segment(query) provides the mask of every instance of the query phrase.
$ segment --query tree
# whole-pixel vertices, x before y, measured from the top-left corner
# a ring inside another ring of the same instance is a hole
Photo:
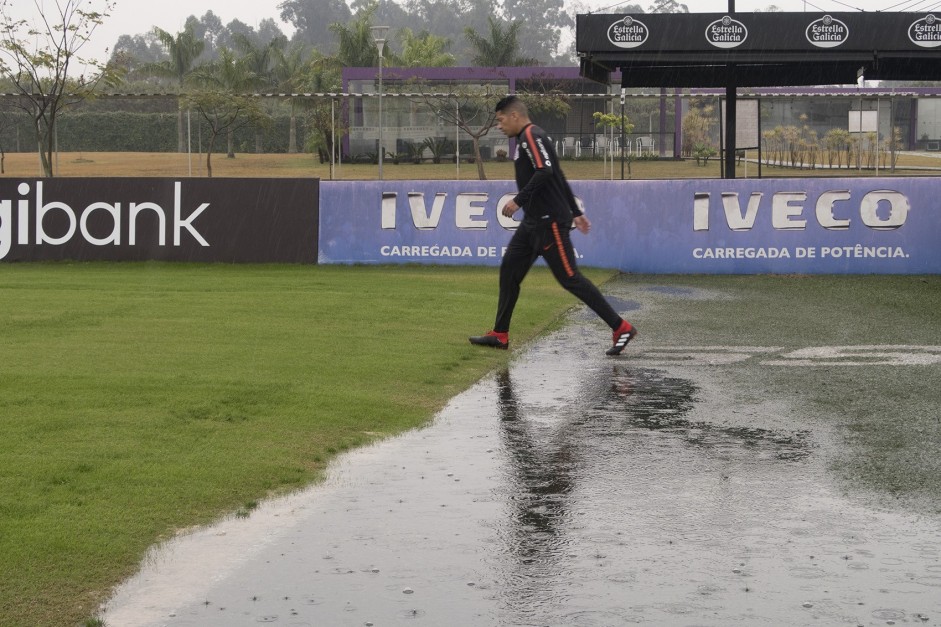
[[[451,93],[447,95],[439,95],[425,90],[420,83],[421,95],[420,101],[448,126],[456,126],[471,138],[479,180],[487,180],[480,151],[480,139],[497,125],[494,107],[501,94],[494,93],[490,85],[478,86],[451,86]]]
[[[523,22],[517,21],[506,24],[492,17],[488,17],[489,31],[486,38],[467,26],[464,31],[465,36],[476,52],[471,60],[473,65],[483,67],[526,66],[538,64],[535,59],[519,56],[519,32]]]
[[[273,49],[274,61],[272,74],[276,89],[280,92],[294,93],[300,91],[305,82],[306,73],[311,60],[303,44],[295,43],[286,51],[282,48]],[[297,114],[298,98],[291,97],[290,102],[290,119],[288,152],[292,154],[297,152]]]
[[[429,32],[450,41],[457,45],[459,41],[460,48],[451,50],[457,58],[457,65],[469,65],[473,50],[463,45],[465,41],[464,29],[469,28],[476,32],[484,32],[488,27],[488,19],[499,12],[499,8],[495,0],[406,0],[405,5],[411,21],[403,26],[409,27],[419,24]]]
[[[714,106],[702,100],[696,98],[691,101],[689,111],[684,115],[682,125],[683,130],[682,145],[682,153],[684,157],[695,156],[697,161],[719,153],[716,149],[717,143],[717,123]]]
[[[235,45],[243,54],[242,61],[246,71],[252,76],[248,86],[255,89],[266,89],[274,86],[275,82],[273,67],[277,52],[283,51],[288,41],[283,37],[277,37],[262,45],[256,45],[250,36],[239,32],[233,38]],[[256,129],[255,137],[256,153],[264,152],[260,129]]]
[[[676,0],[659,0],[651,5],[648,10],[648,13],[670,13],[674,14],[681,13],[689,13],[688,5],[680,3]]]
[[[4,135],[6,130],[14,125],[14,120],[11,114],[11,105],[5,100],[0,102],[0,138]],[[1,141],[0,144],[0,174],[5,174],[5,150]]]
[[[223,47],[217,60],[199,69],[194,76],[200,83],[206,95],[205,99],[197,99],[201,110],[200,115],[208,121],[206,111],[213,112],[216,125],[212,129],[226,132],[227,140],[227,158],[235,158],[233,138],[235,131],[251,124],[262,124],[268,119],[257,99],[244,96],[244,92],[250,90],[258,79],[249,66],[245,57],[237,57],[233,51]],[[232,99],[232,106],[221,106],[217,94],[228,94]]]
[[[115,45],[108,63],[112,68],[119,69],[124,76],[126,82],[132,82],[147,79],[147,74],[140,69],[147,65],[159,62],[163,54],[163,49],[152,32],[144,35],[121,35]]]
[[[78,55],[91,38],[96,28],[104,22],[113,7],[111,0],[102,0],[100,11],[84,0],[61,0],[54,5],[56,9],[54,13],[46,12],[44,3],[33,0],[38,15],[36,24],[12,18],[12,0],[0,0],[0,75],[9,80],[19,97],[20,107],[31,116],[44,177],[54,177],[52,154],[55,150],[55,132],[58,116],[69,107],[90,98],[101,81],[109,82],[116,75],[100,61],[85,59]]]
[[[416,36],[410,29],[406,28],[399,32],[403,48],[398,60],[401,67],[453,67],[456,60],[454,55],[446,51],[450,43],[444,38],[429,34],[426,30]]]
[[[281,19],[293,25],[296,30],[294,37],[294,41],[307,44],[319,50],[331,53],[336,50],[335,41],[331,34],[330,25],[336,23],[346,23],[351,19],[352,14],[348,5],[344,0],[285,0],[277,6],[281,11],[280,15]]]
[[[256,37],[257,37],[258,43],[264,45],[276,39],[282,39],[287,43],[287,38],[274,20],[270,18],[266,18],[261,20],[258,26]]]
[[[331,104],[320,99],[306,99],[302,101],[306,111],[306,119],[308,134],[306,145],[309,150],[317,152],[321,163],[328,161],[331,154],[336,155],[336,147],[333,142],[334,134],[334,119]],[[335,57],[325,57],[315,51],[302,77],[303,84],[306,90],[314,93],[333,92],[339,91],[341,83],[341,66]]]
[[[599,112],[593,112],[593,118],[595,121],[596,128],[609,128],[620,134],[630,134],[633,130],[634,126],[626,115],[616,114],[611,114]],[[628,164],[628,176],[632,177],[631,164],[632,160],[629,155],[626,160]],[[624,147],[622,145],[622,160],[624,157]],[[612,169],[613,167],[613,155],[612,157]],[[623,166],[622,168],[622,178],[623,176]]]
[[[187,28],[175,36],[157,26],[152,30],[170,58],[159,62],[145,65],[141,70],[152,75],[171,79],[175,81],[181,93],[184,89],[185,84],[196,68],[196,61],[205,47],[205,41],[196,37],[192,24],[188,24]],[[178,152],[184,152],[186,144],[186,138],[183,120],[183,109],[181,105],[178,112]]]
[[[262,123],[266,116],[257,99],[222,89],[214,88],[190,93],[184,96],[183,101],[185,106],[194,110],[201,119],[206,122],[209,132],[209,137],[206,149],[206,160],[207,176],[212,177],[211,158],[216,140],[222,133],[230,137],[237,130],[250,125]]]
[[[252,74],[252,87],[261,88],[272,86],[274,81],[273,68],[278,53],[283,51],[287,44],[287,40],[283,36],[269,41],[265,44],[258,45],[246,34],[240,33],[233,35],[234,48],[243,54],[242,61],[245,65],[245,69]]]
[[[226,31],[221,19],[210,10],[205,13],[200,19],[193,15],[189,16],[184,24],[184,31],[190,31],[195,39],[204,42],[205,46],[203,51],[204,55],[200,61],[208,61],[216,58],[218,49],[226,44]]]
[[[358,16],[347,24],[335,23],[330,25],[330,29],[337,37],[337,52],[335,56],[338,62],[345,67],[371,67],[378,66],[379,54],[371,29],[373,16],[378,5],[372,4],[358,14]],[[384,52],[385,57],[393,56],[387,46]]]
[[[539,20],[527,19],[521,21],[518,34],[518,49],[521,56],[532,58],[545,63],[567,60],[565,53],[560,58],[558,48],[562,31],[574,27],[574,21],[570,13],[563,4],[563,0],[504,0],[504,14],[517,17],[530,16],[540,16]]]

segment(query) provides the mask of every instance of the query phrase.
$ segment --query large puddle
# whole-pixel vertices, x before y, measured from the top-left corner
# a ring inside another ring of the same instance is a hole
[[[828,436],[807,419],[798,420],[784,403],[732,408],[709,375],[690,369],[645,366],[640,360],[606,358],[597,347],[598,329],[580,322],[527,349],[508,371],[494,374],[453,400],[430,427],[344,456],[336,463],[326,484],[264,505],[246,519],[229,519],[154,549],[140,574],[120,588],[103,617],[108,625],[238,625],[262,623],[289,625],[627,625],[846,625],[937,624],[941,619],[941,521],[873,508],[843,496],[826,475]]]

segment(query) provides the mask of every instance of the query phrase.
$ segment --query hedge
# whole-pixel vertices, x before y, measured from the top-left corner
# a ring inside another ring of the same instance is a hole
[[[69,112],[59,117],[57,137],[59,150],[65,152],[175,152],[177,148],[177,113],[97,112]],[[6,113],[0,126],[0,149],[9,152],[31,152],[35,150],[33,129],[30,118],[22,113]],[[286,114],[272,117],[270,127],[262,131],[262,151],[268,153],[286,153],[288,149],[290,120]],[[251,128],[243,128],[235,133],[234,145],[236,152],[255,152],[255,131]],[[208,135],[204,130],[200,139],[201,123],[194,114],[189,121],[192,131],[192,150],[196,151],[207,145]],[[297,141],[299,150],[303,150],[306,130],[302,116],[297,117]],[[226,151],[225,139],[221,143],[217,140],[216,151]]]

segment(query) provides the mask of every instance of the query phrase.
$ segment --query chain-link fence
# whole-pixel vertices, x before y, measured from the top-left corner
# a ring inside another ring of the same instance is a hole
[[[254,94],[246,97],[256,102],[261,115],[219,127],[219,111],[208,110],[193,99],[173,95],[105,95],[70,108],[59,116],[52,141],[59,153],[185,153],[202,157],[210,150],[217,155],[254,154],[309,154],[317,163],[398,165],[411,163],[504,162],[511,159],[512,143],[493,126],[492,108],[499,95],[407,92],[401,87],[381,95],[375,91],[340,94]],[[841,93],[766,94],[739,98],[758,98],[757,140],[741,157],[794,171],[892,168],[902,153],[941,154],[941,99],[922,93],[869,92],[858,96]],[[611,163],[682,160],[701,165],[720,163],[722,126],[720,94],[686,93],[573,94],[525,94],[536,122],[550,133],[560,160],[597,163],[599,177],[612,173]],[[37,152],[35,122],[15,95],[0,96],[0,149],[4,154]]]

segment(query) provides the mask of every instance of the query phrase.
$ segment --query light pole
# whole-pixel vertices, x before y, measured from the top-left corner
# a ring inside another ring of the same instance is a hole
[[[386,26],[373,26],[371,29],[374,40],[377,46],[379,57],[378,125],[379,153],[378,157],[379,175],[379,180],[383,180],[383,156],[384,152],[383,143],[382,98],[383,94],[383,76],[382,72],[383,64],[383,56],[384,46],[386,42],[386,34],[390,27]]]

